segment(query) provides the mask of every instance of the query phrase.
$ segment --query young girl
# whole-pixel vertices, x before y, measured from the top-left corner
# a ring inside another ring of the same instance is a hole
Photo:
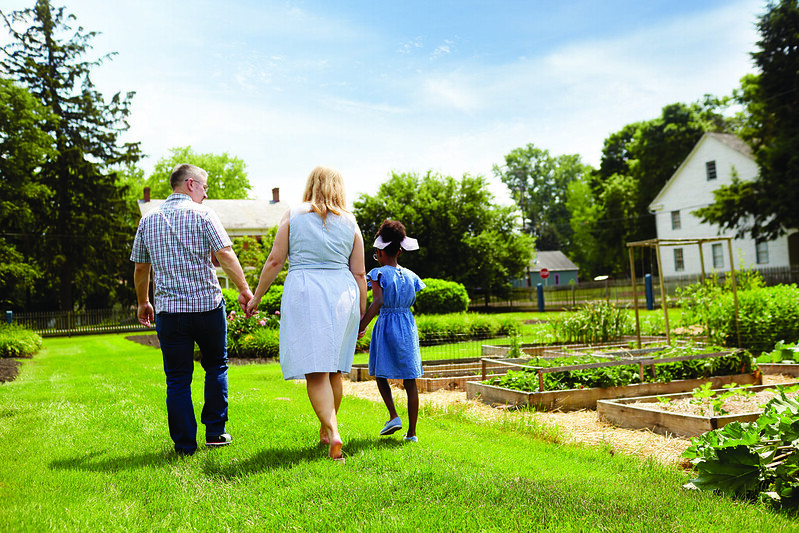
[[[417,240],[406,236],[405,227],[398,221],[386,220],[380,227],[374,245],[376,252],[374,257],[381,266],[370,271],[367,275],[367,283],[372,286],[373,300],[360,322],[361,336],[374,317],[380,313],[371,336],[369,364],[369,375],[375,376],[380,393],[389,411],[389,419],[379,435],[390,435],[403,427],[395,408],[388,379],[402,379],[408,398],[408,431],[404,437],[406,441],[418,442],[416,434],[416,423],[418,415],[418,393],[416,379],[422,376],[422,370],[417,328],[410,308],[415,301],[417,292],[425,288],[425,284],[413,272],[398,265],[397,260],[402,251],[419,250]]]

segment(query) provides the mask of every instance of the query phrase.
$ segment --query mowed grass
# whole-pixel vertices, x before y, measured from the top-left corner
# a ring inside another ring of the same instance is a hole
[[[46,339],[43,351],[23,364],[18,380],[0,386],[0,431],[4,439],[0,464],[0,521],[3,531],[339,531],[793,531],[798,522],[761,506],[680,488],[689,476],[676,469],[594,448],[560,444],[557,431],[534,426],[526,413],[508,413],[498,424],[479,420],[466,407],[424,408],[419,421],[419,444],[403,444],[400,432],[390,437],[376,437],[387,416],[382,404],[345,397],[339,417],[347,458],[345,466],[325,459],[326,449],[317,445],[318,426],[301,383],[283,381],[277,364],[232,365],[230,372],[230,423],[233,445],[220,449],[201,449],[190,459],[173,456],[166,423],[164,382],[160,351],[125,340],[123,334],[85,337]],[[197,366],[193,391],[199,420],[203,370]]]

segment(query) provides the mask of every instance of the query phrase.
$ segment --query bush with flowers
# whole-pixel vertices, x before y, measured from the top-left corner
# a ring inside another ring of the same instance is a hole
[[[276,311],[270,314],[264,310],[249,318],[239,309],[233,309],[228,313],[227,320],[228,332],[227,340],[229,357],[264,358],[277,358],[279,354],[279,340],[280,312]]]

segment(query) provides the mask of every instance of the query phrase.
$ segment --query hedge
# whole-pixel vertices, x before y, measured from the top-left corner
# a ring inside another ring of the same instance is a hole
[[[426,278],[422,280],[425,284],[426,288],[417,293],[416,301],[413,308],[415,314],[441,314],[458,313],[467,311],[469,302],[468,294],[465,288],[462,284],[455,282],[431,278]]]

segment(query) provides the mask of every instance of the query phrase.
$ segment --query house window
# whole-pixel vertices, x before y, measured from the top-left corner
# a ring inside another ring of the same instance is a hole
[[[671,217],[672,229],[675,230],[681,229],[680,211],[676,210],[671,212]]]
[[[767,241],[756,242],[756,260],[757,264],[769,264],[768,251],[768,245]]]
[[[712,244],[712,255],[713,267],[716,269],[720,269],[724,267],[723,249],[722,244]]]
[[[674,248],[674,263],[675,271],[684,271],[684,267],[683,250],[682,248]]]
[[[717,176],[716,171],[716,161],[707,161],[706,164],[706,172],[708,181],[715,180]]]

